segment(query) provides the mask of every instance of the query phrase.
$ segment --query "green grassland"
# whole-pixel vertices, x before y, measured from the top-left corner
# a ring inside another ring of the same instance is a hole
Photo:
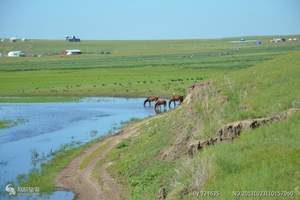
[[[186,87],[194,82],[221,76],[230,71],[247,68],[285,53],[300,50],[299,41],[274,44],[269,42],[270,37],[254,37],[263,41],[263,45],[258,46],[254,43],[229,43],[233,40],[238,40],[238,38],[232,38],[216,40],[173,40],[167,41],[83,41],[79,43],[72,43],[64,41],[54,41],[36,40],[14,43],[6,42],[0,43],[0,52],[4,54],[11,50],[22,50],[29,56],[20,58],[0,57],[0,96],[21,97],[90,96],[145,96],[155,94],[165,96],[175,93],[184,94]],[[83,51],[83,55],[61,57],[59,54],[63,49],[79,48]]]
[[[194,82],[214,80],[213,86],[205,91],[208,97],[163,114],[142,127],[139,135],[125,140],[110,152],[105,160],[99,160],[100,165],[103,161],[112,162],[109,168],[111,175],[119,180],[128,195],[128,199],[155,199],[161,186],[167,189],[169,199],[199,199],[191,192],[196,191],[219,191],[221,195],[213,199],[234,199],[232,191],[246,190],[257,191],[292,191],[299,196],[300,115],[297,114],[283,121],[245,132],[231,143],[225,143],[208,147],[191,158],[186,153],[186,149],[179,145],[187,141],[205,139],[215,135],[216,131],[225,124],[238,120],[266,116],[293,107],[300,108],[300,42],[291,43],[273,44],[267,42],[268,37],[259,37],[265,43],[259,47],[252,43],[234,44],[227,42],[235,39],[170,41],[116,41],[82,42],[80,48],[90,53],[75,57],[61,58],[54,53],[63,48],[77,48],[76,44],[64,44],[61,40],[51,47],[50,41],[32,41],[32,46],[24,44],[24,49],[34,53],[50,52],[54,55],[46,55],[39,58],[34,57],[22,58],[0,58],[0,96],[33,96],[37,98],[49,96],[82,96],[86,95],[137,96],[156,94],[164,96],[174,93],[185,94],[186,87]],[[30,183],[39,185],[42,191],[50,191],[54,189],[53,182],[55,176],[78,152],[74,149],[63,156],[56,156],[53,161],[44,164],[41,171],[30,176]],[[164,158],[164,152],[171,152],[175,145],[177,149],[173,159]],[[218,101],[218,95],[227,96],[228,100],[224,105]],[[101,54],[102,51],[110,51],[112,54]],[[10,47],[2,47],[1,51],[7,51]],[[84,49],[84,45],[91,46],[89,50]],[[46,45],[33,45],[35,42]],[[90,161],[89,157],[82,165]]]

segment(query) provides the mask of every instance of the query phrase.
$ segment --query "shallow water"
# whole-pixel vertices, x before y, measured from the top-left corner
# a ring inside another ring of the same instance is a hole
[[[115,130],[120,124],[133,118],[143,118],[154,114],[153,108],[143,108],[143,99],[137,98],[132,99],[120,98],[85,98],[78,102],[58,103],[0,103],[0,120],[12,120],[21,119],[19,124],[13,127],[4,129],[0,129],[0,186],[3,188],[0,192],[0,199],[11,199],[3,195],[4,187],[8,182],[16,181],[17,174],[28,173],[34,166],[38,168],[41,163],[33,163],[32,158],[33,152],[37,152],[39,156],[45,158],[52,151],[59,149],[61,145],[78,142],[85,143],[106,134],[110,131]],[[73,194],[69,192],[60,191],[46,197],[30,195],[21,196],[19,194],[17,199],[73,199]]]

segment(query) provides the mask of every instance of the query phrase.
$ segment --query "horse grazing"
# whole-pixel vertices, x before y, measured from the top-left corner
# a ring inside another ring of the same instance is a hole
[[[171,97],[169,103],[169,109],[171,106],[172,101],[174,105],[175,108],[176,102],[178,102],[178,100],[181,105],[182,101],[183,103],[184,97],[179,95],[175,95]]]
[[[149,106],[151,106],[151,102],[154,102],[152,101],[156,102],[158,99],[158,97],[156,96],[149,96],[149,98],[148,96],[144,102],[144,106],[145,108],[147,101],[149,104]]]
[[[156,102],[155,107],[154,108],[156,112],[162,110],[161,109],[161,105],[165,106],[164,107],[164,109],[166,109],[167,103],[167,101],[163,99],[158,99]],[[158,109],[159,107],[159,110]]]

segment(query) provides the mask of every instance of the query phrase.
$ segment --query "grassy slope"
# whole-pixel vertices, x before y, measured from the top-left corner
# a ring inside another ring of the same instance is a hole
[[[205,190],[218,190],[223,194],[220,199],[232,197],[231,191],[242,190],[252,190],[295,191],[299,181],[299,161],[300,151],[299,146],[300,114],[297,115],[283,122],[252,131],[248,131],[232,145],[223,144],[215,148],[210,149],[199,156],[200,161],[211,159],[209,164],[211,172],[211,178],[205,186]],[[285,56],[281,56],[273,60],[249,69],[244,72],[235,72],[229,76],[235,81],[235,87],[234,91],[240,96],[233,97],[238,105],[246,105],[248,109],[245,111],[238,111],[236,107],[232,113],[227,116],[228,121],[249,117],[259,117],[292,107],[300,107],[300,90],[299,92],[300,82],[299,78],[300,72],[300,53],[291,53]],[[243,90],[244,94],[240,95]]]
[[[290,191],[297,192],[297,186],[299,191],[299,182],[300,150],[299,145],[300,137],[299,133],[300,127],[300,113],[288,120],[259,129],[252,131],[248,131],[239,139],[231,145],[223,144],[199,154],[199,160],[211,158],[210,164],[211,176],[209,180],[204,187],[204,190],[213,191],[219,191],[221,195],[219,199],[232,199],[232,191]]]
[[[299,42],[276,44],[267,43],[269,38],[261,38],[265,43],[259,47],[252,43],[238,44],[228,43],[233,39],[213,40],[152,41],[84,41],[80,43],[70,43],[63,41],[35,41],[11,43],[0,43],[0,52],[6,52],[13,49],[23,50],[29,54],[43,54],[42,57],[8,58],[3,56],[0,60],[0,96],[91,96],[96,95],[119,96],[146,96],[152,94],[157,94],[165,96],[175,93],[183,94],[187,85],[200,80],[222,76],[226,72],[249,67],[266,60],[270,60],[276,55],[300,49]],[[67,48],[81,48],[85,53],[79,56],[61,57],[55,54]],[[100,53],[104,51],[111,51],[110,55]]]
[[[201,102],[193,106],[200,112],[194,118],[199,117],[204,123],[205,135],[202,130],[191,133],[195,126],[194,121],[189,114],[181,110],[169,113],[160,120],[149,125],[142,131],[140,136],[133,138],[125,148],[113,150],[109,158],[114,161],[110,170],[113,175],[120,178],[129,191],[130,199],[154,199],[157,194],[160,185],[164,185],[169,192],[169,199],[190,198],[179,192],[185,188],[212,190],[220,191],[222,195],[219,199],[230,199],[232,190],[294,190],[299,179],[296,159],[299,154],[299,137],[297,133],[299,129],[299,115],[278,124],[271,125],[252,132],[236,140],[235,145],[225,144],[200,152],[198,156],[192,160],[185,158],[173,161],[164,161],[159,159],[159,152],[175,141],[179,131],[183,136],[192,134],[197,138],[204,138],[210,135],[214,135],[216,130],[220,125],[230,121],[251,117],[259,117],[294,106],[299,106],[300,92],[300,82],[299,78],[300,72],[300,52],[277,57],[274,60],[259,64],[254,67],[228,74],[225,80],[218,80],[217,84],[227,85],[230,81],[230,86],[223,87],[223,94],[231,95],[225,107],[220,107],[216,105],[210,105],[210,111],[204,114]],[[207,129],[210,121],[215,125]],[[186,119],[190,119],[190,125]],[[242,110],[243,105],[246,109]]]

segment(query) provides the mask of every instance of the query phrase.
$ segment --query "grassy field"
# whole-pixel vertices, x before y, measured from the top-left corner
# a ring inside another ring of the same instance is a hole
[[[238,38],[232,38],[216,40],[140,41],[85,41],[78,43],[71,43],[63,41],[44,41],[34,40],[26,42],[9,43],[9,42],[0,43],[0,52],[4,54],[11,50],[22,50],[29,56],[22,58],[16,58],[0,57],[0,96],[21,97],[90,96],[140,96],[157,95],[168,96],[174,93],[185,94],[185,88],[192,83],[221,76],[231,71],[247,68],[285,53],[300,50],[299,41],[274,44],[269,42],[270,37],[255,37],[262,40],[263,44],[258,46],[254,43],[230,43],[231,40],[238,40]],[[83,54],[78,56],[60,57],[59,54],[63,49],[78,48],[82,50]],[[2,101],[15,101],[12,99],[0,99]],[[33,97],[32,101],[42,101]]]
[[[100,160],[99,165],[103,162],[112,162],[109,168],[111,175],[118,179],[125,189],[129,199],[155,199],[160,188],[164,187],[168,194],[168,199],[199,199],[192,193],[199,191],[218,191],[221,195],[213,199],[233,199],[232,191],[291,191],[299,195],[299,164],[300,151],[299,124],[300,114],[278,123],[269,125],[259,129],[247,131],[231,143],[225,143],[204,149],[191,158],[186,155],[186,146],[189,141],[210,138],[223,125],[233,121],[266,116],[293,107],[300,108],[300,42],[293,43],[271,44],[263,37],[264,44],[260,46],[253,44],[233,44],[227,41],[235,39],[183,41],[150,41],[94,42],[104,46],[98,49],[96,45],[85,51],[91,53],[76,57],[61,58],[54,53],[65,46],[59,40],[53,54],[39,58],[1,59],[0,66],[0,95],[6,96],[63,96],[101,95],[119,96],[141,96],[153,94],[168,95],[175,93],[185,94],[185,87],[194,82],[214,80],[213,86],[206,91],[207,98],[201,98],[189,105],[184,105],[179,109],[172,110],[142,127],[139,135],[125,140],[110,152],[105,160]],[[54,160],[42,167],[42,173],[37,173],[30,176],[30,183],[37,184],[45,191],[53,189],[53,178],[77,153],[68,152],[70,156],[56,156]],[[44,52],[47,48],[30,46],[29,52]],[[218,95],[227,96],[228,100],[224,105],[218,101]],[[92,42],[83,42],[81,48],[88,44],[92,46]],[[90,160],[91,156],[81,164],[85,166]],[[54,64],[56,59],[61,59],[59,66]],[[112,54],[100,54],[107,50]],[[8,47],[2,47],[3,51],[7,51]],[[37,62],[35,66],[27,63]],[[19,70],[24,64],[24,71]],[[147,59],[141,62],[138,58]],[[247,197],[242,199],[256,199]],[[7,62],[11,62],[9,68]]]

